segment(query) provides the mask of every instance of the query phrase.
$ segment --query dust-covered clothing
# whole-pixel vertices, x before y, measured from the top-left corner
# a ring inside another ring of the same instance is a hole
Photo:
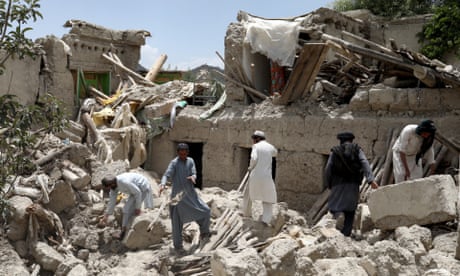
[[[328,159],[325,170],[325,179],[326,185],[332,190],[329,196],[328,207],[331,212],[354,211],[357,207],[359,199],[359,189],[362,179],[351,178],[341,175],[333,171],[333,160],[338,160],[336,157],[334,152],[331,152]],[[365,176],[368,183],[374,182],[374,177],[367,159],[361,148],[359,148],[358,155],[358,159],[361,166],[361,173]],[[346,144],[353,144],[351,143],[343,143]]]
[[[359,188],[361,184],[363,175],[366,177],[368,183],[374,182],[374,177],[367,159],[361,148],[356,144],[349,142],[344,142],[339,146],[332,149],[327,162],[325,170],[325,183],[330,190],[328,202],[328,209],[336,218],[339,213],[344,213],[345,217],[344,224],[341,232],[346,236],[350,236],[352,229],[354,219],[354,215],[359,201]],[[344,159],[348,164],[342,164],[337,166],[336,162],[343,162]],[[360,166],[353,166],[352,162],[356,162]],[[357,154],[352,159],[349,154]]]
[[[273,178],[274,178],[274,171],[277,169],[273,167],[273,161],[277,154],[276,148],[272,145],[264,140],[262,140],[252,145],[251,157],[249,167],[250,172],[249,176],[248,185],[244,193],[242,208],[243,214],[246,216],[251,216],[252,212],[252,200],[261,200],[263,209],[262,217],[262,221],[268,224],[271,222],[272,216],[272,205],[277,202],[277,196],[276,189]]]
[[[122,226],[126,226],[130,218],[134,213],[136,209],[140,209],[143,202],[145,208],[153,209],[153,195],[152,191],[151,186],[147,178],[137,173],[131,173],[123,173],[117,176],[116,177],[117,189],[111,189],[109,194],[110,198],[106,213],[109,215],[113,214],[114,209],[116,204],[117,196],[119,192],[129,195],[128,199],[123,208],[123,215]]]
[[[393,151],[393,170],[395,182],[396,184],[405,180],[405,168],[400,156],[400,152],[404,153],[406,157],[406,161],[410,172],[410,179],[417,179],[423,177],[423,168],[421,159],[417,165],[416,159],[416,155],[420,150],[422,146],[423,142],[423,137],[416,133],[416,129],[418,125],[414,124],[410,124],[405,126],[401,132],[392,149]],[[434,150],[432,146],[431,146],[423,157],[426,161],[426,165],[431,165],[435,162],[434,155]]]
[[[249,195],[251,200],[260,200],[269,203],[277,203],[277,195],[275,185],[272,176],[272,158],[277,156],[277,151],[274,146],[264,140],[262,140],[252,146],[251,156],[249,168],[250,172],[249,179]]]
[[[161,180],[161,185],[165,185],[168,179],[170,179],[172,183],[171,199],[180,193],[182,193],[182,198],[178,204],[170,206],[170,212],[172,224],[173,238],[174,247],[177,249],[182,248],[182,228],[184,223],[195,221],[200,225],[200,233],[209,233],[210,217],[210,209],[204,201],[199,197],[191,180],[187,179],[187,177],[192,176],[196,178],[196,168],[193,159],[188,156],[186,160],[182,160],[178,157],[177,157],[171,161]]]

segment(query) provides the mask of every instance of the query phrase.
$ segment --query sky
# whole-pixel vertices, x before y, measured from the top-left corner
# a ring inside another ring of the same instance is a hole
[[[33,39],[53,35],[60,38],[71,30],[63,26],[66,21],[72,19],[81,20],[115,30],[146,30],[152,35],[146,38],[146,43],[141,49],[141,57],[140,64],[148,69],[152,66],[161,54],[167,54],[167,59],[162,68],[168,70],[189,70],[204,64],[223,68],[224,65],[216,52],[224,57],[224,41],[227,29],[230,23],[237,22],[237,14],[241,10],[256,16],[267,18],[287,18],[302,15],[323,7],[329,7],[334,0],[286,0],[282,1],[266,0],[169,0],[163,1],[142,0],[41,0],[39,10],[44,17],[28,25],[34,30],[28,31],[27,36]]]

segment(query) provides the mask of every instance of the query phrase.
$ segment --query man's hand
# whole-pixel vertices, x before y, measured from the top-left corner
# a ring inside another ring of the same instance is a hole
[[[162,192],[165,188],[166,190],[166,188],[165,184],[160,184],[159,187],[159,194],[160,196]]]
[[[100,225],[104,225],[104,227],[107,223],[108,216],[109,215],[105,214],[100,218],[99,223]]]
[[[141,209],[135,209],[135,215],[137,216],[141,214]]]
[[[408,180],[412,177],[411,176],[410,170],[406,169],[405,172],[404,180]]]
[[[194,176],[192,175],[193,176],[188,176],[187,179],[191,181],[194,185],[196,185],[196,181]]]
[[[379,187],[378,183],[377,183],[374,181],[370,183],[372,189],[377,189]]]
[[[436,167],[434,162],[433,164],[430,164],[429,167],[429,171],[428,176],[434,175],[436,171]]]

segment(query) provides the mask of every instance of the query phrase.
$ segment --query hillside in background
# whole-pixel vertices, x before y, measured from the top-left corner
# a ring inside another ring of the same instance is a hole
[[[189,71],[185,71],[183,74],[183,79],[188,81],[203,80],[216,80],[219,82],[224,83],[225,79],[219,74],[214,71],[218,71],[224,74],[224,70],[222,68],[214,66],[210,66],[205,64],[195,68]]]

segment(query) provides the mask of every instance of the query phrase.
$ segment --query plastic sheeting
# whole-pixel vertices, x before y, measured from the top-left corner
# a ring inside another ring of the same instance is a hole
[[[300,22],[295,22],[279,20],[266,20],[252,17],[248,17],[246,36],[244,40],[245,43],[249,43],[253,51],[265,55],[282,66],[292,66],[295,59],[298,38],[300,26]]]

